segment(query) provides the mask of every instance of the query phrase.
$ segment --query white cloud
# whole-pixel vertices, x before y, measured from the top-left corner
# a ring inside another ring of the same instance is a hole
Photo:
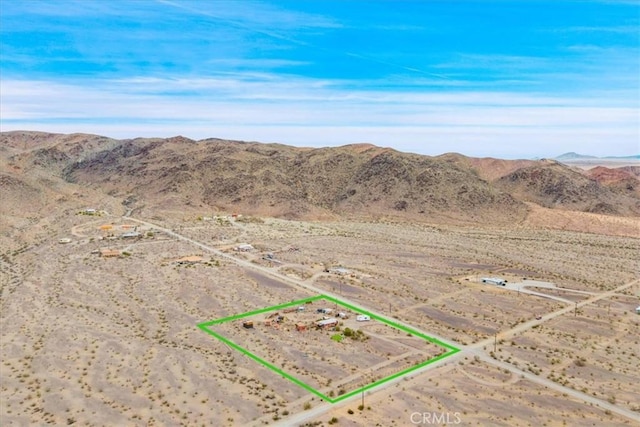
[[[608,97],[568,97],[502,92],[458,92],[418,93],[362,91],[345,92],[330,82],[301,79],[286,79],[267,75],[248,74],[243,76],[189,79],[136,78],[94,82],[89,86],[46,81],[2,80],[0,111],[2,130],[25,129],[66,132],[85,132],[120,137],[184,135],[196,139],[215,137],[315,146],[368,142],[431,155],[455,150],[473,156],[520,157],[552,156],[568,151],[577,151],[597,155],[637,155],[640,130],[638,102],[628,98],[632,92],[613,92]]]

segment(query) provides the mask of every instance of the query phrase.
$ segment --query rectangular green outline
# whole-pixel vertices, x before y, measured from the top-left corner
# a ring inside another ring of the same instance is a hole
[[[236,350],[306,390],[326,401],[333,404],[358,394],[404,375],[457,353],[460,349],[410,328],[391,321],[367,311],[359,307],[343,302],[336,298],[326,295],[318,295],[312,297],[227,317],[201,323],[196,326],[202,330],[232,348]],[[323,299],[368,316],[383,323],[421,338],[448,350],[447,352],[384,378],[332,399],[324,394],[265,360],[245,349],[232,341],[213,331],[207,327],[259,314]]]

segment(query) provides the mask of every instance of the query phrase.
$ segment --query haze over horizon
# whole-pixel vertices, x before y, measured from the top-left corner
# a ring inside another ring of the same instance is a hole
[[[335,146],[363,142],[431,156],[453,151],[476,157],[525,158],[550,157],[573,151],[599,157],[638,155],[640,136],[640,5],[627,1],[552,1],[366,2],[351,2],[231,1],[193,2],[186,1],[90,2],[58,1],[3,2],[0,11],[0,130],[34,130],[65,133],[84,132],[117,138],[186,136],[193,139],[216,138],[280,143],[297,146]]]

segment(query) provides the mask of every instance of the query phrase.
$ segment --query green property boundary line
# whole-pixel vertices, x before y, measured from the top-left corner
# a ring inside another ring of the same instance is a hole
[[[330,403],[336,403],[404,375],[457,353],[460,349],[417,331],[409,327],[394,322],[356,306],[344,302],[336,298],[326,295],[319,295],[312,297],[231,316],[201,323],[196,326],[225,344],[250,358],[313,394]],[[386,377],[334,398],[331,398],[269,362],[254,354],[225,337],[208,328],[208,327],[264,313],[319,300],[325,300],[368,316],[387,325],[421,338],[446,349],[445,353]]]

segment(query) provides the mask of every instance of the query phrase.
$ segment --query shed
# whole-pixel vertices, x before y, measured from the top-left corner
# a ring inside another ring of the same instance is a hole
[[[346,275],[351,274],[351,271],[343,267],[333,267],[328,270],[329,274],[330,273],[338,275]]]
[[[129,232],[122,233],[120,237],[124,239],[133,238],[137,238],[141,237],[141,233],[140,233],[136,231],[133,231]]]
[[[100,256],[105,257],[117,257],[121,255],[121,251],[120,250],[110,249],[100,249]]]
[[[187,257],[180,258],[175,260],[174,263],[182,265],[189,264],[193,264],[201,262],[203,258],[199,256],[185,256]]]
[[[252,245],[248,244],[241,244],[234,248],[234,250],[241,252],[247,252],[253,250],[254,248]]]
[[[296,326],[296,330],[300,332],[305,331],[307,330],[307,326],[305,324],[301,323],[297,323]]]

